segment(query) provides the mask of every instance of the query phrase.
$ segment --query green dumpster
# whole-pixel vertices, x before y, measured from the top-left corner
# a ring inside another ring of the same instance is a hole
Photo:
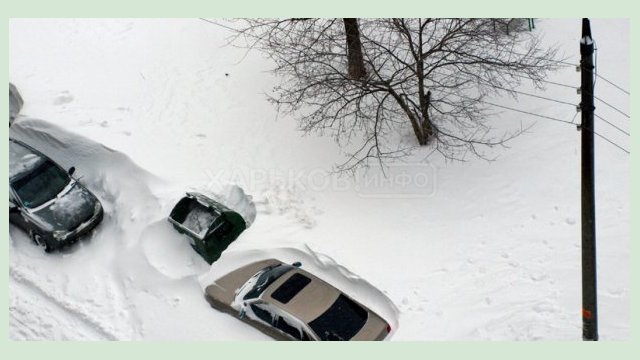
[[[179,232],[188,236],[194,249],[198,253],[210,264],[216,261],[224,250],[247,228],[246,223],[241,215],[222,204],[202,194],[195,192],[188,192],[176,205],[171,212],[168,219]]]

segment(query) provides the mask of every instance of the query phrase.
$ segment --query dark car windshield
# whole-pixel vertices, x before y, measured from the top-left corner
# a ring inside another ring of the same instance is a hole
[[[358,333],[365,324],[368,317],[368,312],[359,305],[341,293],[336,300],[327,311],[308,324],[323,341],[349,340]]]
[[[26,174],[13,182],[12,186],[25,207],[30,208],[34,208],[41,205],[54,197],[62,191],[70,182],[70,177],[56,165],[50,161],[44,161],[41,165],[34,169],[28,174]]]
[[[245,300],[256,298],[260,296],[264,290],[276,280],[280,277],[287,272],[295,268],[291,265],[283,264],[276,265],[270,266],[262,270],[253,277],[257,277],[255,284],[246,294],[243,298]]]

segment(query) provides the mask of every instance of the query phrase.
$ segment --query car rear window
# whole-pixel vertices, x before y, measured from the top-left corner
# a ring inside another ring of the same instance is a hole
[[[284,304],[286,304],[311,282],[311,279],[299,273],[295,273],[288,279],[277,289],[272,293],[271,297],[276,300]]]
[[[368,316],[368,312],[359,305],[341,293],[336,300],[327,311],[308,324],[323,341],[349,340],[359,332],[366,323]]]

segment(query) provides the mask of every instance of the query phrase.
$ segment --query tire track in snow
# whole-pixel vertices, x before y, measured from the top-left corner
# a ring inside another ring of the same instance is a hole
[[[42,296],[38,291],[27,285],[17,281],[12,281],[10,286],[9,327],[9,339],[14,340],[107,340],[106,335],[97,330],[92,326],[88,326],[85,320],[77,316],[71,315],[56,302]]]
[[[113,334],[108,330],[98,321],[92,318],[92,316],[72,307],[63,300],[61,300],[50,294],[43,289],[35,282],[31,280],[13,268],[10,268],[10,274],[11,278],[15,283],[31,292],[36,296],[43,299],[57,308],[64,313],[78,320],[88,328],[92,332],[96,333],[101,339],[110,340],[120,340],[117,336]]]

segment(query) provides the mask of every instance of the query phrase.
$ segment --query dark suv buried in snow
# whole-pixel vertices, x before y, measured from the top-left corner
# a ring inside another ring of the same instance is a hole
[[[97,226],[103,218],[103,210],[100,202],[91,192],[71,176],[75,170],[73,167],[67,171],[40,152],[21,142],[9,138],[10,159],[9,164],[9,221],[27,232],[35,243],[42,247],[48,252],[73,243]]]

